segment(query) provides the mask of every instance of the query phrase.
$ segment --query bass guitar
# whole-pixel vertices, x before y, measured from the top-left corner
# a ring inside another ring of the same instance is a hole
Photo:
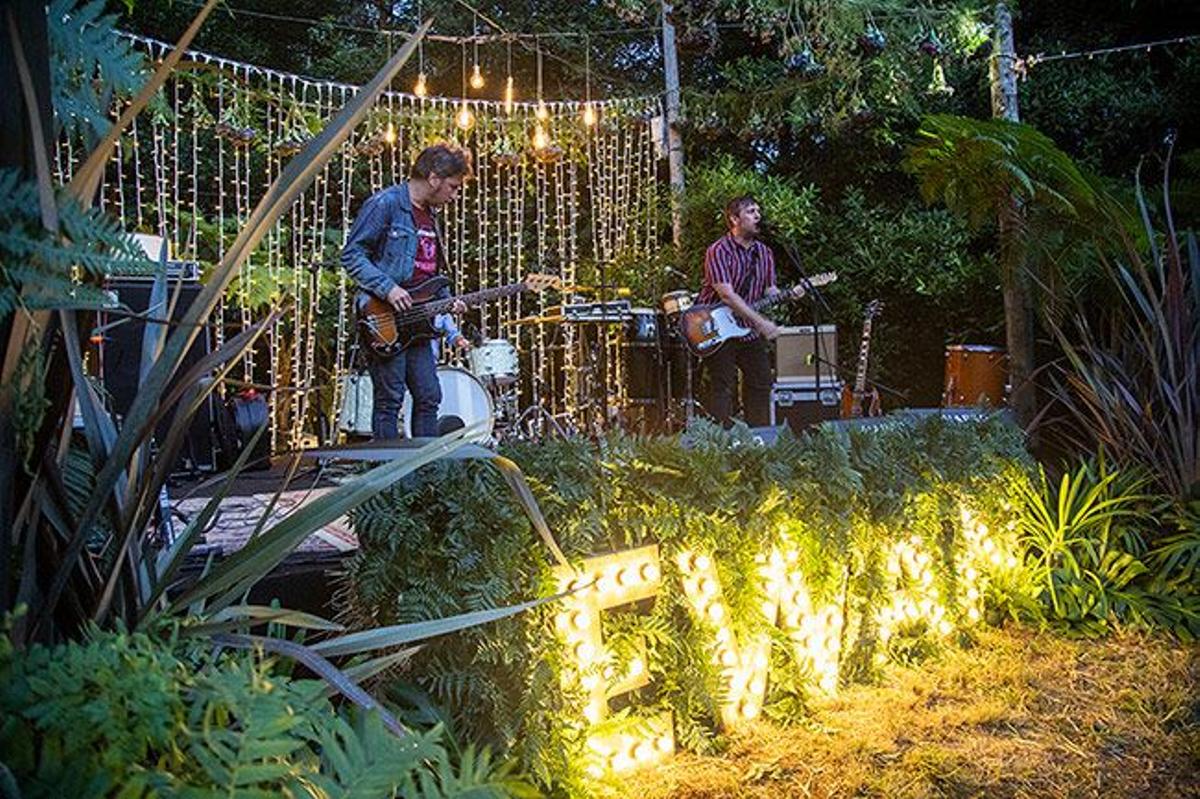
[[[751,328],[745,326],[732,309],[725,304],[693,305],[682,313],[678,324],[690,350],[700,358],[713,354],[729,339],[740,338],[752,332]],[[785,301],[798,299],[803,296],[809,288],[822,286],[837,280],[837,272],[826,272],[815,275],[788,291],[783,291],[762,298],[750,306],[756,311],[761,311],[772,305]]]
[[[878,300],[872,300],[865,309],[863,328],[857,369],[853,388],[844,385],[842,399],[841,418],[859,418],[865,416],[873,417],[880,415],[880,400],[878,390],[873,386],[867,387],[867,369],[869,349],[872,332],[873,319],[877,316],[882,308],[882,303]]]
[[[415,342],[436,338],[441,334],[434,326],[434,318],[449,311],[458,300],[468,306],[479,305],[493,300],[527,291],[538,291],[557,288],[562,284],[559,277],[532,273],[520,282],[461,295],[442,298],[436,298],[449,284],[449,280],[443,275],[434,276],[407,290],[413,301],[411,308],[398,310],[382,299],[369,295],[359,300],[356,309],[359,327],[368,345],[377,354],[387,358],[403,351]]]

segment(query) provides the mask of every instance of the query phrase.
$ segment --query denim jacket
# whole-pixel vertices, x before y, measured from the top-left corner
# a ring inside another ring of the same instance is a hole
[[[371,196],[363,205],[351,228],[341,254],[341,265],[362,290],[383,300],[394,285],[403,285],[412,278],[418,243],[417,231],[407,182],[383,190]],[[436,217],[431,213],[438,238],[437,252],[439,272],[445,274],[445,252]]]

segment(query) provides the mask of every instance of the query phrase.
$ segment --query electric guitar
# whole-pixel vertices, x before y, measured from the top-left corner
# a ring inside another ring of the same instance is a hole
[[[492,300],[524,292],[558,288],[561,284],[560,277],[531,273],[521,282],[474,292],[455,297],[437,298],[437,294],[449,285],[449,280],[443,275],[434,276],[407,290],[414,302],[409,309],[397,310],[386,301],[369,295],[359,300],[356,309],[358,324],[368,345],[377,354],[388,357],[403,351],[415,342],[437,338],[440,334],[433,324],[435,316],[449,311],[458,300],[469,306],[482,304]]]
[[[752,332],[751,328],[745,326],[732,309],[724,304],[694,305],[682,312],[679,322],[680,329],[691,352],[700,358],[713,354],[729,339],[742,337]],[[756,312],[783,301],[799,299],[812,287],[822,286],[837,280],[837,272],[825,272],[813,276],[790,290],[764,297],[751,306]]]
[[[874,317],[878,315],[882,308],[882,303],[878,300],[872,300],[865,309],[858,364],[853,388],[847,385],[843,387],[841,414],[842,418],[858,418],[864,416],[874,417],[880,415],[880,400],[878,390],[873,386],[868,389],[866,385],[869,347]]]

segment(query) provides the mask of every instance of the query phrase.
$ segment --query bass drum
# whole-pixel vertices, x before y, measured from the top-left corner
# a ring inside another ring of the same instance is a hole
[[[486,445],[491,441],[495,420],[495,412],[492,398],[479,379],[466,370],[449,366],[439,366],[437,372],[442,398],[438,413],[439,433],[445,433],[464,425],[471,426],[477,423],[483,423],[480,429],[467,440]],[[405,435],[411,437],[412,401],[410,392],[406,391],[402,406],[402,416]]]

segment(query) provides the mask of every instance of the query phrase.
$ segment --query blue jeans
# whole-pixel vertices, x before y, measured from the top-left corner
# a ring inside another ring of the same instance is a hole
[[[374,440],[396,438],[398,434],[398,420],[406,387],[412,393],[413,401],[411,432],[414,437],[437,437],[437,413],[442,397],[433,350],[426,341],[416,341],[407,349],[390,358],[379,357],[368,349],[368,370],[372,380],[373,392],[372,434]]]

